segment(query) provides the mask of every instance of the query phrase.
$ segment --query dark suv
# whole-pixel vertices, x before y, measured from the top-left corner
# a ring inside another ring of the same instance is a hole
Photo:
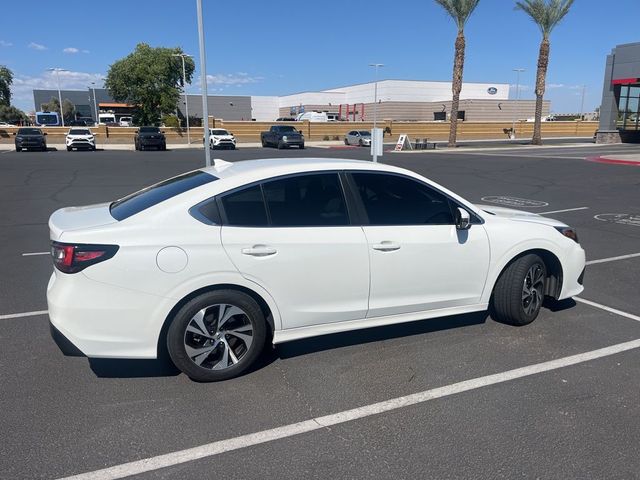
[[[47,151],[46,137],[47,133],[43,133],[41,129],[37,128],[21,128],[13,135],[16,135],[15,142],[15,148],[18,153],[23,149],[37,149],[43,151]]]
[[[163,131],[161,131],[158,127],[144,126],[139,128],[134,137],[135,150],[144,150],[150,147],[154,147],[159,150],[166,150],[166,138]]]

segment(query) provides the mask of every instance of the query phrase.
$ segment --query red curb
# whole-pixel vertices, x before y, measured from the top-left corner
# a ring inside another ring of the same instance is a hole
[[[608,164],[625,165],[640,166],[640,161],[619,160],[606,158],[604,157],[598,156],[596,157],[587,157],[586,160],[592,162]]]

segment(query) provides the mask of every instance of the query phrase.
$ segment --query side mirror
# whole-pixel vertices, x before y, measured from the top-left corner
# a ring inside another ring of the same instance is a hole
[[[45,136],[49,134],[46,132],[44,132],[43,135],[45,135]]]
[[[468,211],[462,208],[458,207],[456,211],[455,225],[458,230],[468,230],[471,226],[471,222],[470,215]]]
[[[14,132],[13,132],[12,136],[13,134],[14,136],[18,133]]]
[[[161,131],[162,134],[165,134],[165,131]]]

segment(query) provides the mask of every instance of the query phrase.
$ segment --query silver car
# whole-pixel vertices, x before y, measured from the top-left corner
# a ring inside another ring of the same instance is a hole
[[[354,130],[347,133],[344,140],[345,145],[349,145],[370,146],[371,144],[371,132],[362,130]]]

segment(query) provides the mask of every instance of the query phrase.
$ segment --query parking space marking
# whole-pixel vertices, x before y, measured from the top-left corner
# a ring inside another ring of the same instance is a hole
[[[606,311],[614,314],[640,322],[640,316],[635,315],[610,307],[578,297],[573,297],[575,301]]]
[[[28,317],[35,316],[45,315],[48,314],[48,310],[43,310],[45,311],[37,311],[18,313],[2,315],[0,315],[0,320]]]
[[[214,442],[200,446],[174,452],[67,477],[58,480],[113,480],[177,465],[197,460],[318,430],[419,404],[432,400],[518,379],[574,365],[640,348],[640,339],[603,348],[486,376],[476,378],[364,406],[271,429]]]
[[[640,257],[640,253],[636,253],[632,254],[619,256],[600,259],[588,261],[587,260],[586,265],[591,265],[616,261],[623,260]]]
[[[33,252],[31,253],[22,253],[22,256],[26,257],[27,256],[33,256],[46,255],[50,255],[51,252]]]
[[[544,212],[540,212],[539,215],[544,215],[549,214],[560,213],[576,211],[589,209],[591,207],[576,207],[578,208],[574,208],[559,210]]]

